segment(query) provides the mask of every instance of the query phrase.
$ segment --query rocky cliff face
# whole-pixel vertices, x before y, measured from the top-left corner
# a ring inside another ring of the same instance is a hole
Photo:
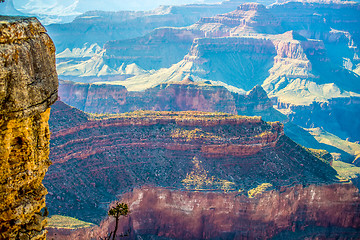
[[[220,14],[216,16],[212,17],[205,17],[200,20],[197,24],[202,25],[219,24],[224,25],[228,28],[233,30],[232,31],[228,31],[228,35],[234,35],[246,29],[253,29],[254,31],[268,33],[277,33],[281,30],[280,23],[271,13],[264,5],[257,3],[251,2],[253,3],[244,3],[237,7],[237,10],[229,13],[224,14]]]
[[[1,173],[0,178],[0,239],[45,239],[46,232],[44,228],[46,221],[41,212],[45,205],[45,196],[47,192],[42,182],[50,162],[48,158],[50,133],[48,122],[50,111],[49,107],[57,98],[58,81],[55,66],[55,48],[44,27],[34,18],[21,18],[1,17],[0,28],[0,122],[1,129],[0,136]]]
[[[211,82],[198,83],[186,78],[182,82],[164,83],[141,92],[137,92],[129,91],[124,87],[120,85],[100,84],[84,84],[67,81],[61,81],[59,88],[59,95],[62,101],[80,110],[91,113],[108,113],[112,114],[138,110],[169,111],[194,111],[223,112],[242,115],[263,115],[272,113],[276,115],[275,111],[272,107],[272,104],[265,91],[259,86],[254,87],[250,92],[241,94],[229,91],[225,87],[211,84]]]
[[[128,191],[135,187],[149,184],[157,186],[215,191],[239,191],[247,195],[249,190],[261,185],[278,189],[282,186],[290,186],[298,184],[322,184],[336,182],[336,172],[326,163],[315,157],[284,135],[281,123],[264,123],[260,117],[245,117],[220,113],[186,112],[149,112],[143,111],[112,116],[103,115],[96,119],[85,119],[73,109],[58,101],[54,105],[50,123],[53,133],[51,143],[51,159],[53,163],[45,179],[45,185],[49,191],[47,202],[52,214],[57,213],[72,216],[89,221],[99,222],[106,213],[107,203],[115,199],[116,194]],[[62,124],[62,120],[67,113],[70,124]]]
[[[358,189],[351,185],[334,184],[326,186],[318,186],[314,185],[307,187],[297,186],[277,191],[269,191],[259,195],[255,198],[250,198],[234,193],[212,193],[179,191],[160,188],[145,188],[137,189],[132,193],[123,195],[121,200],[130,204],[131,217],[120,219],[120,233],[126,233],[131,228],[129,240],[138,238],[147,239],[320,239],[359,239],[360,215],[359,209],[360,203]],[[99,227],[71,232],[56,232],[60,239],[94,239],[100,236],[104,236],[114,228],[114,219],[108,218]],[[54,231],[50,230],[50,234],[54,235]]]

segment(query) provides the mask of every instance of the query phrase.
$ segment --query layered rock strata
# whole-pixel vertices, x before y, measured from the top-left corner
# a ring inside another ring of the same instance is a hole
[[[34,18],[21,18],[1,17],[0,28],[0,152],[1,159],[0,166],[1,171],[0,178],[0,239],[45,239],[46,232],[44,228],[46,221],[41,211],[45,206],[45,196],[47,192],[42,183],[45,173],[51,162],[48,158],[50,133],[48,122],[50,111],[49,106],[56,101],[58,82],[55,66],[55,48],[44,27]]]
[[[86,120],[84,114],[58,101],[54,104],[50,124],[53,133],[51,143],[51,159],[53,163],[45,179],[45,186],[49,189],[48,203],[51,213],[73,216],[88,221],[99,222],[106,213],[108,203],[115,199],[116,195],[142,185],[151,185],[184,189],[195,189],[213,191],[239,191],[246,195],[248,190],[255,188],[264,183],[276,189],[286,186],[316,184],[326,184],[336,182],[336,172],[329,165],[313,155],[284,135],[282,125],[278,122],[266,123],[259,117],[246,117],[221,113],[185,112],[153,112],[141,111],[116,115],[93,115]],[[62,123],[65,113],[69,119],[67,123]]]
[[[360,235],[359,231],[360,225],[360,201],[358,189],[351,185],[332,184],[327,186],[320,186],[312,185],[308,187],[296,186],[278,191],[274,190],[260,194],[255,198],[251,198],[235,193],[212,193],[179,191],[160,188],[141,188],[122,196],[121,201],[129,203],[131,214],[129,218],[122,218],[120,222],[119,233],[126,234],[130,228],[130,239],[270,239],[358,239]],[[105,236],[114,229],[115,222],[114,218],[107,218],[100,226],[89,229],[83,229],[76,231],[59,231],[55,229],[50,230],[51,236],[62,236],[58,239],[94,239],[100,236]]]
[[[252,90],[247,93],[238,93],[232,92],[222,86],[212,85],[210,81],[200,83],[194,82],[189,78],[185,78],[182,82],[164,83],[141,92],[137,92],[129,91],[124,87],[120,85],[98,84],[88,84],[76,83],[68,81],[60,81],[59,92],[60,97],[63,102],[83,111],[91,113],[111,113],[109,114],[121,113],[138,110],[167,111],[194,111],[223,112],[242,115],[279,115],[273,108],[270,100],[267,96],[265,91],[259,86],[255,86]]]

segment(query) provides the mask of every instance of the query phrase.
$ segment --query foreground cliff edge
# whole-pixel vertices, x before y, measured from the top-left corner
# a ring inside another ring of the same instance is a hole
[[[45,196],[47,192],[42,181],[50,164],[49,155],[49,145],[50,133],[48,122],[50,111],[50,105],[54,103],[57,98],[58,80],[55,65],[55,48],[53,42],[47,34],[45,28],[34,18],[6,17],[0,16],[0,160],[0,239],[46,239],[46,233],[44,227],[46,220],[42,210],[45,206]]]

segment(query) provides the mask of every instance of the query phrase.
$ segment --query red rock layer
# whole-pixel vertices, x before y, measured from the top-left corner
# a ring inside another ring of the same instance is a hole
[[[147,239],[279,239],[358,239],[360,235],[360,201],[358,189],[351,185],[332,184],[334,185],[320,186],[313,185],[306,187],[299,186],[266,192],[254,198],[250,198],[234,193],[214,193],[179,191],[160,188],[141,188],[122,196],[121,201],[128,203],[130,207],[130,217],[121,219],[120,224],[120,233],[131,229],[130,239],[136,239],[140,237]],[[108,218],[98,227],[70,232],[60,232],[54,229],[49,230],[51,237],[56,233],[62,237],[58,239],[89,239],[101,236],[105,236],[108,232],[113,230],[115,222],[113,218]]]
[[[201,84],[192,82],[161,84],[153,88],[145,90],[144,92],[128,92],[125,87],[118,85],[112,85],[80,84],[67,81],[62,81],[59,88],[59,94],[62,101],[83,111],[93,113],[121,113],[138,110],[167,111],[190,111],[223,112],[242,115],[261,115],[267,112],[274,111],[272,104],[266,93],[260,86],[255,86],[248,94],[240,94],[232,92],[223,87],[209,84]]]
[[[144,92],[128,92],[125,87],[118,85],[112,85],[80,84],[67,81],[62,81],[59,88],[59,94],[62,101],[83,111],[93,113],[121,113],[138,110],[173,111],[187,111],[192,110],[196,111],[221,112],[244,115],[258,115],[267,111],[273,110],[271,102],[267,96],[265,91],[259,86],[255,86],[248,94],[240,94],[232,92],[221,86],[216,86],[209,84],[202,83],[202,84],[192,82],[161,84],[153,88],[145,90]]]

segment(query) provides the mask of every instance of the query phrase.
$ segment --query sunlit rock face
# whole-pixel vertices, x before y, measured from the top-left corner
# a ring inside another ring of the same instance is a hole
[[[1,17],[0,28],[0,124],[1,128],[0,139],[1,170],[0,181],[0,239],[45,239],[45,233],[44,226],[46,222],[41,210],[45,207],[45,196],[47,192],[42,183],[45,173],[51,162],[48,160],[50,133],[48,122],[50,111],[50,105],[56,101],[58,82],[55,66],[55,48],[44,27],[34,18],[23,18]]]
[[[247,93],[243,92],[239,93],[232,92],[222,86],[210,84],[212,82],[195,82],[188,77],[179,82],[165,83],[143,91],[128,91],[124,86],[107,84],[88,84],[76,83],[68,81],[60,81],[59,94],[61,101],[83,111],[91,113],[108,113],[112,114],[138,110],[169,111],[194,111],[223,112],[242,115],[259,115],[263,116],[272,113],[276,115],[271,102],[262,87],[257,86]]]

